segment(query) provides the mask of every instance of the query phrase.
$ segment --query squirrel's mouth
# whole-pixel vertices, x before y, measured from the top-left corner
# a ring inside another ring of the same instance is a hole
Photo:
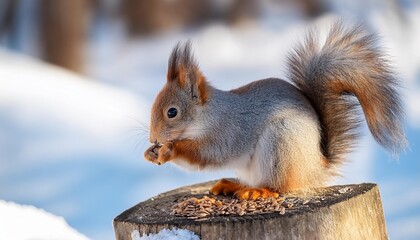
[[[162,131],[158,138],[152,142],[151,141],[152,145],[161,146],[168,143],[190,139],[191,139],[184,135],[184,133],[187,131],[184,129],[180,130],[175,130],[177,131],[172,130]]]

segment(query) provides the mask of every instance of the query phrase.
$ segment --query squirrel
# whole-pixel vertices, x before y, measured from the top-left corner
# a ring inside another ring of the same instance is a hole
[[[402,126],[404,113],[399,91],[400,82],[377,45],[376,35],[366,31],[362,25],[350,27],[337,22],[332,25],[324,45],[320,47],[316,33],[312,30],[308,32],[305,42],[298,45],[288,56],[289,81],[273,78],[258,80],[233,90],[223,91],[211,86],[201,71],[193,55],[190,42],[178,43],[170,55],[166,83],[158,95],[152,107],[149,139],[152,144],[144,153],[144,158],[159,165],[170,161],[189,170],[216,169],[234,169],[239,182],[223,179],[217,182],[209,191],[214,194],[233,195],[240,199],[250,199],[276,197],[281,193],[302,189],[310,189],[322,186],[334,176],[338,175],[338,169],[346,160],[345,155],[352,151],[360,134],[358,130],[364,116],[370,131],[376,141],[391,152],[397,154],[406,148],[407,142]]]

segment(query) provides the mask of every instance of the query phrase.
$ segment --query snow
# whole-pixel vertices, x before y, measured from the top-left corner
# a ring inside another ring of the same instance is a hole
[[[134,240],[200,240],[199,236],[195,234],[195,233],[185,229],[173,228],[175,229],[163,229],[157,233],[155,234],[148,234],[141,236],[140,235],[139,231],[136,230],[132,231],[131,235],[131,239]]]
[[[70,128],[75,128],[92,135],[99,136],[106,136],[117,132],[121,126],[122,121],[121,117],[126,117],[138,110],[141,98],[116,89],[79,76],[63,69],[28,59],[22,56],[17,56],[8,52],[0,51],[0,63],[2,67],[0,70],[2,89],[1,87],[0,103],[5,104],[11,104],[23,111],[18,113],[20,119],[23,120],[33,115],[40,116],[42,121],[49,119],[53,119],[61,122]]]
[[[71,227],[67,223],[63,217],[59,217],[52,214],[41,209],[36,208],[32,206],[21,205],[11,202],[0,200],[0,239],[15,240],[31,239],[54,240],[60,239],[65,240],[87,240],[88,238]]]

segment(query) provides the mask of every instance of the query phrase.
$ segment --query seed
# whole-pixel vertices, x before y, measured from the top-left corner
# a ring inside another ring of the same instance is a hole
[[[279,212],[279,214],[284,214],[286,208],[291,208],[295,202],[300,202],[301,200],[294,198],[288,198],[287,200],[283,197],[262,199],[264,198],[259,198],[255,200],[244,200],[232,199],[224,197],[215,197],[203,196],[202,198],[190,197],[173,205],[168,211],[171,215],[187,217],[189,219],[193,219],[202,221],[204,219],[208,219],[209,216],[226,215],[237,215],[242,216],[246,214],[253,214],[266,213]],[[304,204],[310,203],[306,199],[303,203]]]
[[[213,212],[214,210],[214,209],[210,207],[207,207],[203,209],[208,212]]]
[[[210,214],[204,213],[197,213],[196,216],[199,217],[199,218],[208,216]]]
[[[250,211],[255,211],[256,209],[253,205],[252,207],[248,207],[247,210]]]
[[[289,202],[285,202],[281,204],[283,205],[282,206],[286,207],[287,208],[291,208],[293,205],[293,203]]]
[[[280,212],[278,212],[282,215],[286,214],[285,213],[285,207],[281,207]]]
[[[340,189],[337,191],[341,194],[348,192],[348,191],[352,189],[349,187],[345,187]]]

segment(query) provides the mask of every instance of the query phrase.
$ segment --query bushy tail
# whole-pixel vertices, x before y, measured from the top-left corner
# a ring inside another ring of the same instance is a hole
[[[390,69],[387,61],[377,47],[375,36],[364,31],[361,26],[351,28],[345,27],[339,22],[332,26],[324,46],[319,47],[317,38],[313,32],[309,32],[306,41],[295,49],[289,56],[289,65],[291,72],[290,78],[305,95],[309,98],[319,115],[322,126],[322,134],[321,147],[326,158],[332,163],[341,163],[346,155],[354,146],[359,135],[357,129],[361,122],[359,104],[360,103],[369,128],[376,141],[395,155],[405,148],[407,144],[402,127],[403,111],[399,91],[399,82]]]

